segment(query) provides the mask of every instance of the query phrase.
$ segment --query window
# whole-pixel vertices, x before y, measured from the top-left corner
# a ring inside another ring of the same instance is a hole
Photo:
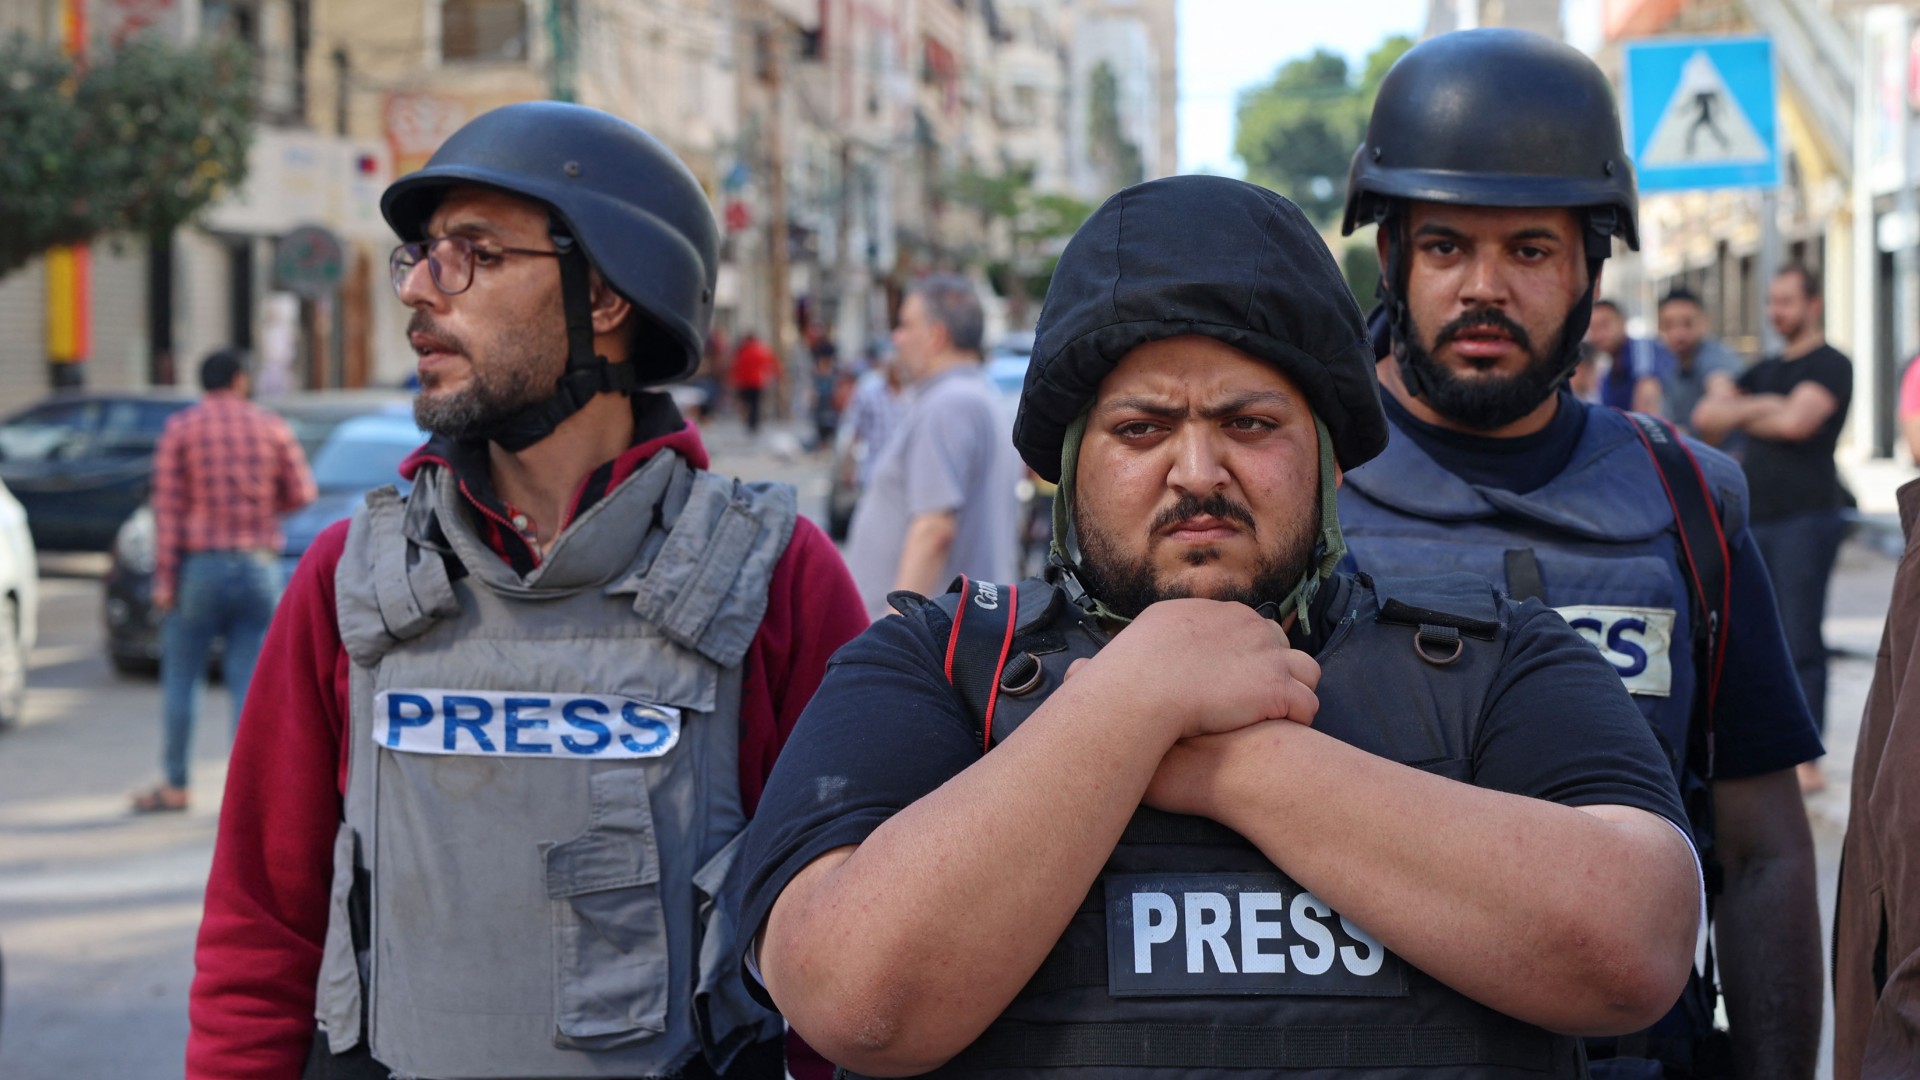
[[[441,54],[444,61],[518,61],[527,59],[528,21],[525,0],[443,0],[441,12]]]

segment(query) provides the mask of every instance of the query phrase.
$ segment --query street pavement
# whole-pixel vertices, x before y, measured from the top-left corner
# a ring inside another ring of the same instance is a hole
[[[0,949],[5,951],[5,995],[0,1010],[0,1076],[9,1080],[158,1080],[181,1075],[193,947],[215,832],[229,734],[225,694],[216,687],[204,703],[194,762],[192,808],[184,814],[137,818],[126,813],[128,792],[157,778],[160,696],[153,680],[117,676],[107,662],[103,642],[98,558],[43,559],[40,640],[33,654],[27,720],[20,729],[0,736]],[[1836,575],[1826,632],[1835,648],[1827,764],[1831,787],[1807,801],[1820,856],[1823,926],[1830,922],[1852,751],[1890,590],[1894,562],[1864,545],[1848,544]],[[777,428],[750,442],[736,426],[715,424],[706,435],[716,469],[753,479],[779,479],[800,487],[803,512],[818,518],[826,492],[825,459],[805,453],[788,429]],[[1821,1076],[1827,1076],[1830,1051],[1823,1051]]]

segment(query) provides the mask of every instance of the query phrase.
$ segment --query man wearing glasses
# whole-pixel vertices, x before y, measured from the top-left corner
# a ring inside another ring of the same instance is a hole
[[[782,1077],[781,1020],[749,999],[732,968],[733,855],[775,757],[835,650],[867,622],[845,567],[821,531],[796,515],[793,490],[714,476],[698,435],[657,388],[694,371],[711,319],[718,243],[709,205],[694,176],[661,143],[621,120],[580,106],[530,102],[486,113],[455,134],[425,167],[388,188],[381,210],[403,241],[390,260],[421,382],[415,418],[433,437],[401,469],[410,491],[382,490],[308,550],[269,634],[233,762],[197,955],[187,1076]]]

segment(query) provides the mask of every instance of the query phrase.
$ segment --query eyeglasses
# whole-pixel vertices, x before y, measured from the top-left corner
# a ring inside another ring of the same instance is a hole
[[[423,258],[428,263],[430,275],[437,289],[447,295],[458,295],[472,286],[475,263],[491,265],[505,255],[560,257],[561,251],[504,247],[478,247],[468,236],[450,235],[428,240],[401,244],[394,249],[390,257],[390,278],[397,293],[403,293],[405,283]]]

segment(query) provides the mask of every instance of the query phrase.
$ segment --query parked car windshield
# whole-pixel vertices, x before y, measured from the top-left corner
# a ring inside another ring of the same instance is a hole
[[[398,481],[399,464],[427,438],[406,416],[369,416],[349,420],[339,425],[313,459],[312,469],[317,487],[326,491],[351,490],[363,491]]]
[[[119,400],[105,403],[96,453],[104,457],[140,457],[154,453],[160,436],[169,418],[187,406],[187,402]]]
[[[46,403],[0,424],[0,460],[12,462],[34,462],[70,459],[80,455],[99,418],[100,402],[88,400]]]

